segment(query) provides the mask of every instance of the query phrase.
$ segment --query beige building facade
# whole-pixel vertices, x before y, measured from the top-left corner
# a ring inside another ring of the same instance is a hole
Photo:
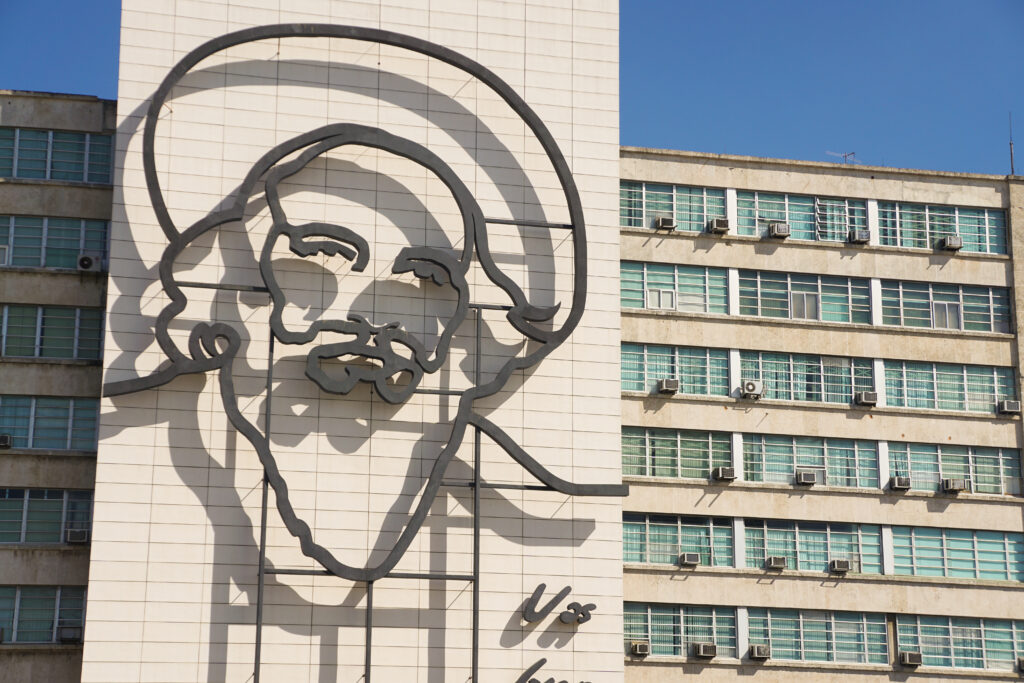
[[[626,681],[663,681],[689,674],[709,680],[1015,680],[1024,664],[1019,605],[1024,568],[1021,488],[1019,269],[1012,258],[1024,216],[1023,179],[632,148],[621,149],[623,468],[632,489],[624,507]]]

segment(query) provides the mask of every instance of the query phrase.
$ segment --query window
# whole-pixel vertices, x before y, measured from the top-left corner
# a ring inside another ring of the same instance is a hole
[[[851,403],[855,392],[873,389],[872,362],[867,359],[795,354],[743,351],[741,355],[741,375],[743,380],[761,380],[764,384],[765,398],[782,400],[839,403]]]
[[[745,525],[747,567],[762,568],[768,556],[779,556],[787,558],[787,568],[803,571],[827,572],[829,561],[833,559],[850,560],[852,571],[867,574],[881,574],[881,532],[879,526],[841,523],[805,522],[747,519]]]
[[[886,403],[891,406],[943,410],[994,413],[999,400],[1016,398],[1016,393],[1012,367],[998,367],[886,360],[884,364],[886,377]]]
[[[97,423],[98,403],[97,399],[0,395],[0,433],[11,434],[13,448],[69,450],[97,450]]]
[[[743,191],[738,191],[737,196],[738,220],[738,234],[764,236],[770,222],[789,223],[792,239],[805,240],[846,242],[851,229],[867,229],[867,219],[866,202],[862,200],[842,199]]]
[[[712,468],[730,466],[732,461],[731,448],[731,434],[723,432],[659,429],[636,427],[622,427],[623,475],[707,479]]]
[[[729,392],[728,381],[728,351],[720,349],[666,346],[622,343],[622,390],[627,391],[654,391],[660,379],[675,378],[680,380],[680,392],[684,394],[727,396]]]
[[[882,314],[883,324],[927,328],[998,332],[1009,333],[1011,321],[1008,289],[1004,288],[882,280]]]
[[[65,539],[65,529],[89,529],[91,522],[92,491],[70,491],[55,489],[0,489],[0,543],[62,543]]]
[[[830,322],[871,323],[870,288],[868,279],[810,275],[765,271],[739,270],[739,294],[740,314],[765,317],[820,320]]]
[[[677,565],[680,554],[686,552],[699,553],[702,566],[734,566],[734,561],[732,521],[726,518],[692,517],[665,515],[649,515],[634,513],[623,513],[624,561]]]
[[[703,232],[711,218],[726,218],[725,191],[720,189],[667,185],[632,181],[620,181],[620,227],[651,228],[655,220],[662,217],[675,217],[678,231]]]
[[[818,482],[826,485],[871,488],[879,487],[879,476],[877,444],[871,441],[808,437],[755,434],[743,434],[745,480],[750,481],[776,482],[789,484],[793,483],[796,468],[817,470]]]
[[[13,357],[61,358],[68,359],[99,359],[103,313],[101,309],[9,305],[5,305],[0,308],[0,330],[2,334],[2,355]]]
[[[649,263],[623,262],[620,268],[621,305],[625,308],[665,309],[704,313],[728,314],[728,279],[726,269]]]
[[[84,623],[85,587],[0,586],[0,627],[4,635],[4,642],[25,643],[47,643],[58,642],[58,627],[82,627]]]
[[[916,490],[937,491],[943,478],[967,480],[970,491],[981,493],[1016,495],[1021,495],[1021,469],[1020,452],[1016,449],[913,443],[903,443],[889,442],[890,473],[894,476],[905,476],[911,478],[911,487]]]
[[[625,602],[624,607],[624,638],[627,651],[632,641],[646,641],[650,643],[652,656],[674,656],[689,655],[695,643],[716,643],[720,657],[737,658],[736,612],[734,608],[684,605],[666,605]]]
[[[1014,671],[1017,658],[1024,657],[1024,621],[933,616],[897,615],[896,620],[897,647],[899,651],[921,652],[923,665],[930,666],[987,669]]]
[[[77,219],[16,216],[0,216],[0,256],[6,251],[6,260],[0,259],[0,265],[13,266],[76,269],[79,255],[84,252],[106,255],[108,223],[104,221]]]
[[[889,664],[885,616],[881,614],[845,612],[807,611],[753,608],[748,610],[750,643],[770,645],[772,659]]]
[[[79,182],[110,184],[112,173],[112,137],[107,135],[54,131],[8,128],[0,128],[0,177],[61,180]]]
[[[1007,253],[1006,232],[1006,214],[1003,210],[898,203],[894,202],[879,202],[880,245],[916,248],[935,248],[940,239],[946,236],[959,235],[963,238],[963,251],[1002,254]]]
[[[959,578],[1024,581],[1024,534],[977,530],[893,526],[895,573],[899,575],[934,576]]]

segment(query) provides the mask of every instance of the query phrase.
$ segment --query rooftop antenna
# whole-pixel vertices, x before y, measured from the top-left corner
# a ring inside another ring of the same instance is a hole
[[[842,158],[844,164],[853,163],[858,163],[855,157],[855,152],[838,153],[830,151],[826,151],[826,154],[833,156]]]
[[[1012,111],[1008,113],[1009,119],[1009,140],[1010,162],[1010,175],[1015,175],[1014,158],[1014,146],[1012,134]]]

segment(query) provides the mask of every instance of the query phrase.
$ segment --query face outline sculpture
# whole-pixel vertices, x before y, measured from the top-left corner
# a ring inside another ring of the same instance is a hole
[[[114,396],[162,386],[179,375],[216,370],[225,413],[232,424],[254,446],[276,498],[278,511],[288,531],[298,539],[302,552],[335,576],[368,583],[388,575],[417,535],[441,486],[443,476],[470,426],[485,433],[545,486],[568,495],[623,496],[627,490],[624,485],[578,484],[557,477],[518,446],[503,430],[473,409],[474,401],[498,393],[515,371],[534,366],[559,346],[579,324],[586,298],[586,239],[582,205],[566,161],[550,133],[530,107],[503,81],[478,63],[448,49],[416,38],[369,28],[329,25],[289,24],[253,28],[222,36],[194,49],[173,68],[154,94],[146,119],[143,141],[143,166],[154,212],[169,241],[158,268],[169,303],[156,318],[155,338],[170,362],[150,376],[106,384],[104,394]],[[516,221],[486,219],[465,185],[445,162],[421,145],[373,127],[349,123],[330,124],[292,138],[268,151],[254,164],[226,208],[214,211],[180,233],[167,209],[156,169],[155,133],[159,115],[174,86],[201,60],[228,47],[265,39],[297,36],[346,38],[402,47],[456,66],[494,90],[520,116],[542,146],[559,179],[568,208],[570,223],[520,222],[537,227],[571,231],[573,242],[574,285],[571,306],[559,326],[552,323],[559,307],[532,306],[519,286],[496,266],[488,248],[487,223]],[[506,317],[511,325],[535,343],[530,351],[507,359],[490,380],[461,392],[448,441],[438,453],[415,508],[392,549],[373,567],[346,565],[315,540],[308,524],[296,514],[271,445],[271,439],[240,412],[230,367],[242,347],[241,336],[231,325],[220,322],[194,324],[185,354],[172,339],[167,326],[184,311],[189,298],[172,270],[183,250],[208,231],[243,219],[247,202],[260,182],[264,183],[274,225],[259,256],[260,272],[272,301],[271,330],[274,338],[286,344],[308,344],[323,330],[349,335],[351,339],[315,347],[306,357],[306,376],[328,393],[348,394],[360,383],[370,384],[383,401],[401,404],[414,393],[422,376],[436,371],[444,362],[454,333],[471,308],[465,275],[474,256],[489,280],[509,296]],[[316,322],[305,329],[288,329],[281,314],[287,300],[272,265],[273,246],[286,239],[292,252],[301,258],[323,252],[352,259],[353,269],[365,266],[370,248],[365,239],[344,225],[323,223],[291,224],[280,202],[277,185],[325,152],[344,145],[362,145],[405,157],[429,169],[446,184],[460,209],[465,238],[460,259],[428,247],[414,246],[403,249],[391,270],[455,288],[458,297],[454,315],[445,325],[433,352],[397,324],[372,325],[369,320],[350,317]],[[347,356],[360,356],[376,360],[380,367],[362,370],[347,367],[339,378],[323,371],[322,360]],[[399,375],[407,375],[406,384],[387,381]],[[395,352],[395,345],[406,347],[405,355]]]

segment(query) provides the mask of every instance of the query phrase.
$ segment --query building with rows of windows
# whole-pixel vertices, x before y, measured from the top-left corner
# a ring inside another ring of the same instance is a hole
[[[0,90],[0,661],[5,669],[0,678],[15,681],[70,681],[79,679],[90,547],[106,279],[104,275],[112,197],[112,142],[116,103],[89,97]]]
[[[632,148],[621,149],[622,450],[624,479],[632,485],[623,518],[626,681],[650,683],[699,674],[702,680],[1000,680],[1024,675],[1024,508],[1021,496],[1020,303],[1024,271],[1011,256],[1024,250],[1024,178],[918,171]]]

